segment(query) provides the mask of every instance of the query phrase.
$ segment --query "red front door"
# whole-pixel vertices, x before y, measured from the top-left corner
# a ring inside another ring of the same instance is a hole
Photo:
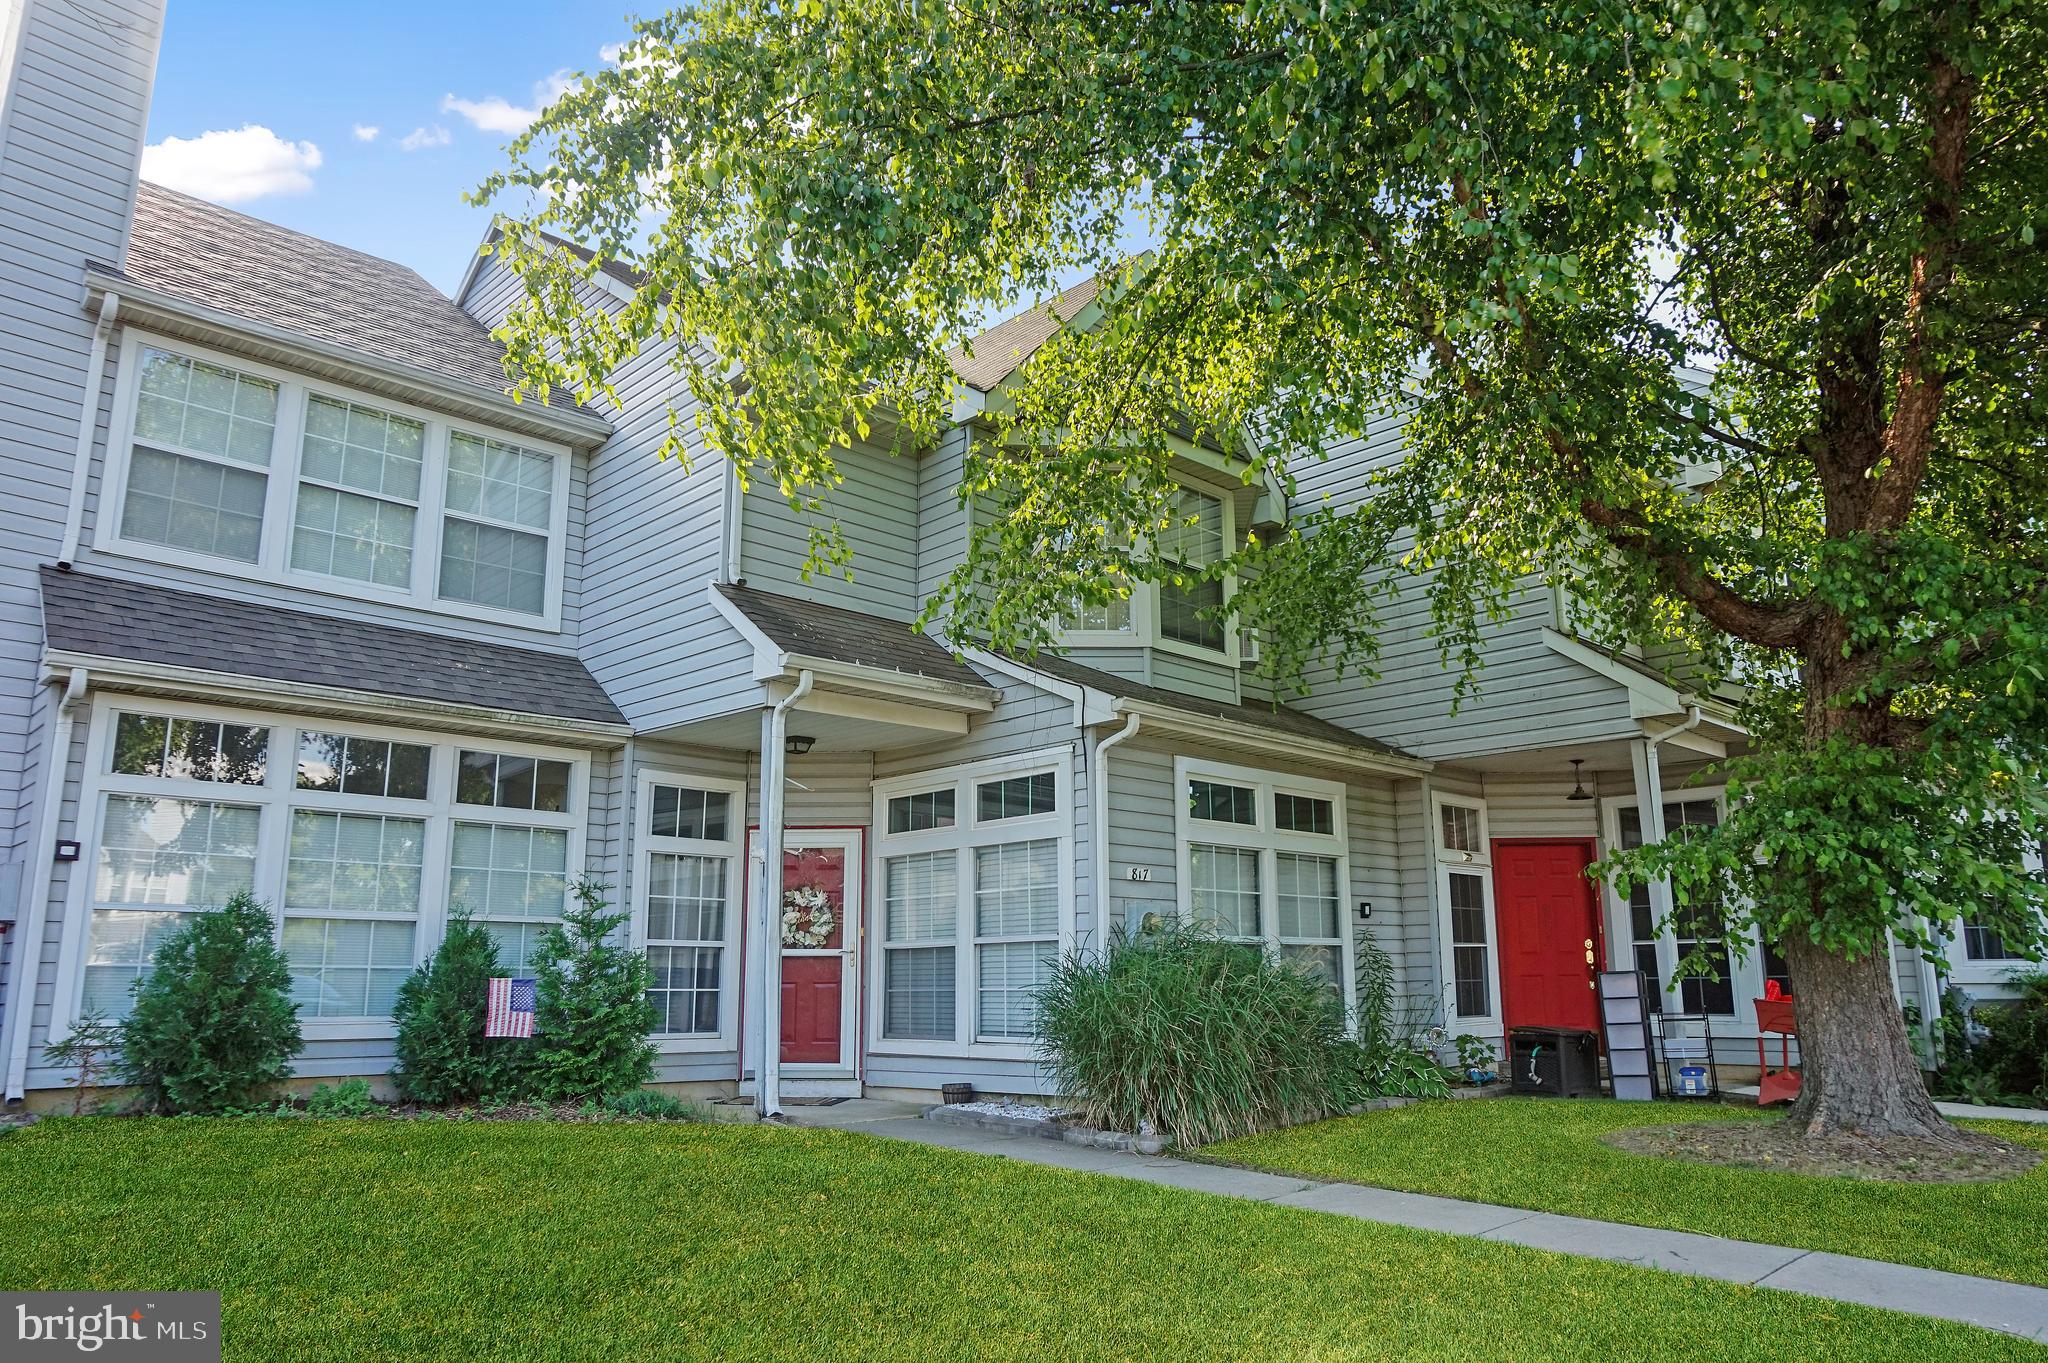
[[[847,847],[803,847],[786,850],[783,859],[784,912],[781,993],[781,1062],[788,1064],[834,1064],[842,1062],[849,935],[848,912],[858,907],[848,904]],[[823,903],[822,917],[806,906],[819,901]]]
[[[1584,873],[1594,857],[1590,843],[1575,841],[1507,841],[1494,844],[1494,866],[1504,1018],[1506,1026],[1549,1026],[1598,1030],[1595,976],[1599,937],[1596,887]]]

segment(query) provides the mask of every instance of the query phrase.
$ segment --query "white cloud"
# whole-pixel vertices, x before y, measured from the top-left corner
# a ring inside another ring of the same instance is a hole
[[[574,73],[563,68],[533,86],[530,106],[516,105],[501,96],[491,95],[478,100],[461,98],[451,93],[444,95],[440,107],[443,112],[459,115],[480,130],[511,136],[521,133],[539,116],[543,109],[568,90],[574,84]]]
[[[431,127],[419,127],[401,139],[398,146],[404,151],[409,152],[448,145],[452,139],[448,129],[438,124]]]
[[[310,172],[321,166],[323,157],[315,143],[283,140],[265,126],[250,124],[236,130],[211,130],[192,138],[169,137],[144,149],[141,176],[172,189],[225,204],[239,203],[272,195],[307,193],[315,186]]]
[[[621,41],[603,45],[599,50],[600,59],[609,64],[616,63],[628,45],[626,41]]]
[[[353,128],[353,134],[357,141],[367,143],[374,142],[382,129],[375,125],[355,124]]]

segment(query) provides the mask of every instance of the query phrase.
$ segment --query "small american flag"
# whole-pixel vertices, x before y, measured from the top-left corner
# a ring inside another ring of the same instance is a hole
[[[492,977],[488,983],[486,1037],[532,1037],[537,998],[537,981],[533,978]]]

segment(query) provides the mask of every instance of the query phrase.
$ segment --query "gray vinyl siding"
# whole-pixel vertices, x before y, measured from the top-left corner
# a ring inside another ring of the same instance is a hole
[[[919,461],[862,441],[834,453],[844,481],[822,492],[820,510],[799,514],[766,479],[755,479],[741,510],[741,576],[751,586],[892,619],[912,620],[921,608],[919,522],[921,495]],[[821,569],[805,580],[802,573],[814,524],[836,525],[853,557],[848,571]]]
[[[1228,703],[1236,703],[1240,698],[1237,669],[1219,660],[1213,661],[1195,658],[1163,648],[1153,648],[1151,652],[1151,684],[1187,695]]]
[[[0,14],[0,209],[0,920],[13,920],[53,830],[35,828],[53,706],[36,683],[42,639],[36,572],[60,552],[79,422],[87,404],[88,365],[95,322],[82,308],[82,278],[87,260],[118,264],[126,259],[133,194],[153,80],[161,6],[148,0],[100,5],[96,16],[53,0],[23,0]],[[7,988],[18,954],[41,955],[41,945],[21,943],[16,929],[0,939],[0,992]],[[43,985],[34,971],[22,993],[32,998]],[[16,1001],[0,993],[0,1019]]]
[[[971,429],[963,424],[952,428],[919,460],[917,487],[917,571],[916,596],[920,605],[936,594],[952,569],[964,559],[968,546],[970,511],[958,496],[967,452],[972,436]]]
[[[1380,604],[1378,678],[1368,685],[1323,666],[1310,672],[1311,694],[1295,703],[1304,709],[1432,760],[1450,760],[1635,733],[1624,688],[1549,649],[1542,636],[1555,617],[1552,593],[1542,581],[1530,577],[1513,594],[1506,619],[1487,625],[1477,692],[1454,710],[1457,667],[1442,660],[1431,627],[1427,592],[1432,575],[1400,572],[1396,597]],[[1369,479],[1403,458],[1402,414],[1392,412],[1371,425],[1362,437],[1334,444],[1323,459],[1303,459],[1296,470],[1298,485],[1291,509],[1297,516],[1322,507],[1339,513],[1357,507],[1370,494]]]
[[[723,460],[705,448],[689,417],[693,400],[673,367],[673,343],[657,339],[610,377],[620,405],[605,412],[615,432],[587,461],[588,511],[582,522],[579,656],[637,730],[656,730],[759,703],[760,689],[751,677],[752,651],[710,602],[706,589],[722,572],[725,469]],[[482,262],[460,304],[488,327],[507,316],[521,285],[495,254]],[[674,401],[689,458],[661,460],[657,453],[669,433],[669,402]],[[615,308],[615,301],[591,288],[585,302]]]

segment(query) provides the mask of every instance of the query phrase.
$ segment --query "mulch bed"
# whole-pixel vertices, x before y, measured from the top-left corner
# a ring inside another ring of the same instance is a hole
[[[1992,1182],[2016,1177],[2034,1168],[2041,1160],[2040,1152],[1980,1133],[1958,1129],[1945,1140],[1903,1139],[1876,1142],[1849,1135],[1809,1137],[1784,1122],[1709,1122],[1631,1128],[1602,1136],[1603,1142],[1625,1151],[1703,1164],[1831,1177],[1922,1183]]]

